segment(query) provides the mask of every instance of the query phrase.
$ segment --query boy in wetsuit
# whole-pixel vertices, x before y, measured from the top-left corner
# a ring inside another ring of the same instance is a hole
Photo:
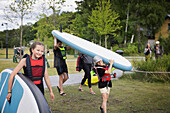
[[[111,75],[110,75],[112,67],[112,66],[114,62],[113,60],[110,60],[109,64],[111,65],[108,67],[103,63],[102,58],[98,57],[100,56],[95,56],[94,58],[94,62],[97,64],[95,65],[96,73],[97,73],[99,78],[98,87],[100,90],[100,91],[102,94],[103,99],[102,106],[100,106],[101,113],[107,113],[107,101],[109,97],[110,89],[112,86],[111,79]]]
[[[54,68],[55,66],[59,76],[59,86],[57,86],[59,92],[61,96],[66,96],[66,95],[63,90],[63,84],[67,81],[69,77],[68,76],[68,71],[66,61],[66,50],[70,49],[72,47],[64,47],[62,46],[62,42],[54,37]]]

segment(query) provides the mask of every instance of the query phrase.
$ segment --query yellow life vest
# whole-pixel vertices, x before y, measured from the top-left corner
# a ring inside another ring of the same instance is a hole
[[[64,58],[62,59],[66,59],[66,52],[65,47],[57,47],[60,49],[62,57]]]

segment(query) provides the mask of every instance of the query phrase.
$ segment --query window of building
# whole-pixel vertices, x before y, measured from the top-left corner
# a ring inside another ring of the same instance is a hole
[[[170,30],[170,23],[168,23],[168,30]]]

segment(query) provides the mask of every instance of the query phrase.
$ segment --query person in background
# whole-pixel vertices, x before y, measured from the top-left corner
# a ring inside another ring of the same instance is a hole
[[[8,101],[10,101],[12,94],[12,86],[15,75],[23,68],[24,72],[24,76],[26,76],[33,81],[34,84],[39,88],[43,95],[44,95],[44,92],[43,77],[45,81],[50,92],[51,99],[53,102],[54,98],[54,95],[51,86],[50,80],[48,75],[47,68],[45,61],[44,50],[44,45],[40,42],[35,42],[31,45],[30,50],[30,55],[26,54],[13,71],[10,75],[8,85],[8,92],[7,97],[6,97]]]
[[[49,49],[47,49],[47,54],[49,57]]]
[[[81,82],[81,83],[78,90],[80,91],[84,91],[83,90],[82,88],[84,83],[85,83],[86,79],[88,79],[88,85],[90,90],[90,94],[95,94],[95,93],[92,88],[91,85],[91,76],[90,72],[93,64],[93,58],[87,55],[80,53],[79,56],[81,59],[82,63],[82,67],[85,73],[85,75]]]
[[[95,66],[96,74],[97,74],[99,78],[98,87],[99,88],[103,98],[102,106],[100,106],[101,113],[107,113],[107,101],[109,97],[110,89],[112,86],[111,77],[110,73],[111,73],[112,66],[114,62],[113,60],[110,60],[109,64],[110,64],[108,68],[103,62],[102,58],[98,56],[95,56],[93,59],[96,64]]]
[[[159,44],[161,42],[157,41],[156,40],[156,44],[154,48],[155,56],[155,57],[157,61],[159,57],[161,59],[164,51],[162,46]]]
[[[63,47],[63,45],[61,41],[55,38],[55,36],[53,36],[54,38],[54,51],[53,49],[54,55],[54,68],[55,66],[59,76],[59,86],[57,86],[59,92],[61,96],[66,96],[66,93],[64,93],[63,88],[63,84],[67,81],[69,77],[68,76],[68,71],[66,61],[66,50],[70,49],[72,47],[67,46],[69,47]]]
[[[150,43],[147,43],[147,45],[144,51],[145,57],[145,61],[146,61],[152,58],[152,50],[150,46]]]

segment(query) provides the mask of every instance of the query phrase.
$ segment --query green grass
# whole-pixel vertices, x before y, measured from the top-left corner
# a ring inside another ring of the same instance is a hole
[[[5,49],[0,49],[0,59],[6,59],[6,49],[4,48]],[[13,59],[14,52],[13,48],[8,48],[8,59]],[[52,49],[48,50],[50,51],[50,55],[48,56],[46,53],[46,58],[49,59],[54,59],[53,49],[52,51]],[[24,51],[24,54],[30,54],[28,46]],[[74,55],[67,55],[67,59],[75,59]]]
[[[15,68],[17,65],[17,63],[13,63],[13,61],[0,61],[0,72],[5,69],[8,68]],[[67,61],[68,69],[69,74],[78,73],[80,73],[76,71],[76,61]],[[53,66],[54,66],[54,62],[52,61],[48,61],[50,66],[50,68],[48,68],[48,72],[49,76],[58,75],[58,74],[56,70]],[[6,59],[6,49],[1,50],[0,48],[0,59]],[[9,56],[8,54],[8,59],[13,59],[13,50],[14,49],[10,48],[8,50]],[[54,59],[54,55],[53,54],[52,49],[50,49],[50,53],[52,53],[48,56],[47,54],[46,57],[48,59]],[[72,55],[68,55],[67,58],[68,59],[74,59],[76,58]],[[25,55],[26,53],[29,54],[29,52],[28,47],[24,52]],[[23,70],[20,71],[23,72]]]
[[[8,68],[15,68],[16,67],[18,63],[14,63],[11,61],[0,61],[0,72],[5,69]],[[76,71],[76,61],[67,61],[68,69],[69,74],[79,73],[80,72]],[[57,70],[56,72],[56,68],[53,67],[53,61],[49,61],[49,63],[51,67],[47,69],[48,71],[48,75],[51,76],[58,75]],[[20,71],[23,72],[23,69]],[[82,70],[81,72],[83,72]]]
[[[114,81],[112,81],[113,85],[113,88],[111,89],[110,96],[108,102],[108,113],[162,113],[166,113],[170,112],[170,83],[155,83],[157,82],[151,83],[140,80],[137,78],[127,78],[131,76],[126,76],[128,77],[123,77],[122,79]],[[49,91],[45,89],[45,96],[51,109],[53,113],[98,113],[100,112],[99,108],[100,104],[101,106],[102,100],[101,94],[98,89],[96,84],[92,86],[93,89],[96,93],[96,95],[92,95],[89,93],[89,89],[87,86],[83,86],[84,92],[79,92],[78,89],[79,85],[72,85],[70,86],[66,86],[65,85],[64,90],[67,95],[64,97],[60,96],[58,92],[56,87],[52,87],[55,95],[55,99],[52,103],[50,100]],[[18,63],[14,63],[11,61],[0,61],[0,72],[5,69],[8,68],[15,68],[17,64]],[[69,74],[78,73],[75,69],[76,65],[76,61],[67,61],[68,68]],[[48,68],[48,72],[50,76],[55,75],[57,75],[57,72],[55,68]],[[4,51],[0,50],[0,59],[4,58],[5,60],[5,49],[2,50]],[[11,48],[9,58],[12,59],[13,55],[13,51]],[[47,56],[47,59],[53,59],[53,55],[51,52],[50,56]],[[49,61],[51,67],[53,67],[53,62]],[[68,56],[68,59],[75,58],[72,56]],[[29,54],[29,50],[26,50],[25,53],[27,52]],[[21,72],[23,72],[22,69]],[[135,76],[137,75],[132,75]]]
[[[117,81],[112,81],[113,87],[111,90],[109,99],[107,105],[108,103],[108,113],[131,113],[135,112],[142,113],[166,113],[170,112],[170,84],[153,83],[141,82],[133,80],[115,80]],[[92,95],[89,93],[89,89],[87,86],[83,87],[84,91],[85,92],[79,92],[78,89],[78,85],[74,85],[72,86],[68,86],[64,87],[64,90],[67,95],[64,97],[60,96],[57,91],[57,87],[53,88],[54,94],[55,94],[55,98],[54,102],[50,101],[50,98],[48,90],[45,91],[45,96],[52,111],[54,113],[60,112],[61,113],[98,113],[100,112],[99,108],[102,102],[102,98],[98,88],[97,89],[97,85],[93,85],[92,87],[93,89],[96,93],[96,95]]]
[[[0,61],[0,72],[5,69],[8,68],[15,68],[17,65],[17,63],[13,63],[12,61]],[[22,71],[22,70],[21,69],[21,71]]]

